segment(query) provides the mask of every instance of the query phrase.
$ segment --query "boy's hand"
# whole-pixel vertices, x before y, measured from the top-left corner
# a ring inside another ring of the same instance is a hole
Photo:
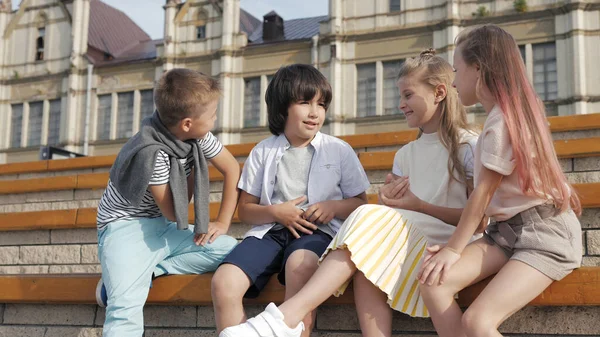
[[[195,244],[204,246],[208,243],[213,243],[221,234],[226,234],[229,228],[229,225],[219,222],[210,222],[208,226],[208,233],[204,234],[195,234],[194,239]]]
[[[317,229],[317,226],[309,222],[302,217],[303,211],[296,206],[306,201],[306,196],[303,196],[281,204],[273,205],[274,209],[274,214],[276,221],[287,228],[292,233],[295,238],[301,238],[297,231],[307,234],[312,234],[312,231]]]
[[[326,224],[332,221],[335,216],[337,209],[338,201],[334,200],[329,200],[331,201],[326,201],[317,203],[312,205],[307,209],[303,213],[302,217],[312,223],[321,224]]]
[[[403,176],[395,178],[391,173],[386,176],[385,184],[380,188],[379,193],[380,197],[384,196],[388,199],[397,199],[401,198],[408,189],[409,185],[408,177]]]

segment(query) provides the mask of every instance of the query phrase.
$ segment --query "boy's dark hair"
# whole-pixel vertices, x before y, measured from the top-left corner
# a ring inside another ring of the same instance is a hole
[[[162,123],[169,128],[183,119],[189,117],[194,117],[195,108],[200,105],[205,105],[220,98],[221,90],[218,80],[195,70],[181,68],[177,68],[164,73],[155,86],[154,91],[154,102]]]
[[[280,135],[284,130],[288,115],[288,108],[295,102],[312,100],[315,96],[320,95],[320,100],[324,102],[326,111],[332,99],[332,92],[330,84],[320,71],[310,65],[300,64],[294,64],[287,66],[281,67],[276,73],[268,86],[265,97],[267,108],[269,128],[270,132],[275,135]]]

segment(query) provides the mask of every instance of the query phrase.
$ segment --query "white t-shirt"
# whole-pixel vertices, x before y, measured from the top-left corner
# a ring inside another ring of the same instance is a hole
[[[441,142],[437,133],[431,134],[422,134],[420,138],[402,147],[396,154],[392,172],[399,176],[408,176],[412,192],[418,197],[426,202],[440,206],[454,208],[464,208],[467,200],[466,185],[460,183],[455,180],[452,180],[447,168],[449,156],[449,152]],[[468,178],[473,178],[474,152],[477,140],[477,135],[463,130],[460,142],[464,143],[459,150],[459,158],[461,158]],[[458,177],[456,171],[454,177]]]
[[[409,177],[410,188],[413,193],[422,200],[438,206],[452,208],[465,208],[468,198],[466,182],[459,182],[451,178],[447,168],[449,156],[449,152],[441,142],[437,133],[432,134],[422,134],[420,138],[404,146],[396,154],[393,169],[394,174]],[[456,226],[448,224],[437,218],[423,213],[405,210],[397,210],[402,213],[405,219],[413,224],[426,236],[429,245],[446,243],[455,230]],[[462,160],[468,178],[473,176],[474,168],[474,151],[478,136],[472,132],[462,131],[460,142],[464,144],[459,147],[459,156]],[[476,239],[482,235],[474,235],[471,240]],[[458,177],[455,169],[454,176]]]

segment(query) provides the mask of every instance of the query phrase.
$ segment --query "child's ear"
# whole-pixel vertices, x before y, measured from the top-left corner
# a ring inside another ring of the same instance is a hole
[[[445,99],[447,94],[447,86],[444,84],[440,84],[436,86],[435,91],[435,103],[439,103]]]
[[[189,132],[192,126],[192,119],[188,117],[189,118],[184,118],[184,119],[180,121],[180,128],[185,132]]]

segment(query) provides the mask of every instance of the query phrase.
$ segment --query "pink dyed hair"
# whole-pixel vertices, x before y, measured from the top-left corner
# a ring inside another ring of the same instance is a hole
[[[526,74],[526,69],[514,38],[500,27],[491,24],[487,24],[463,31],[457,36],[456,45],[460,47],[466,64],[479,66],[481,76],[477,87],[485,86],[501,109],[506,122],[516,164],[516,169],[523,193],[534,194],[546,199],[551,199],[557,208],[564,211],[571,207],[577,214],[581,214],[581,204],[575,192],[568,182],[559,164],[553,144],[543,103],[536,93]]]

